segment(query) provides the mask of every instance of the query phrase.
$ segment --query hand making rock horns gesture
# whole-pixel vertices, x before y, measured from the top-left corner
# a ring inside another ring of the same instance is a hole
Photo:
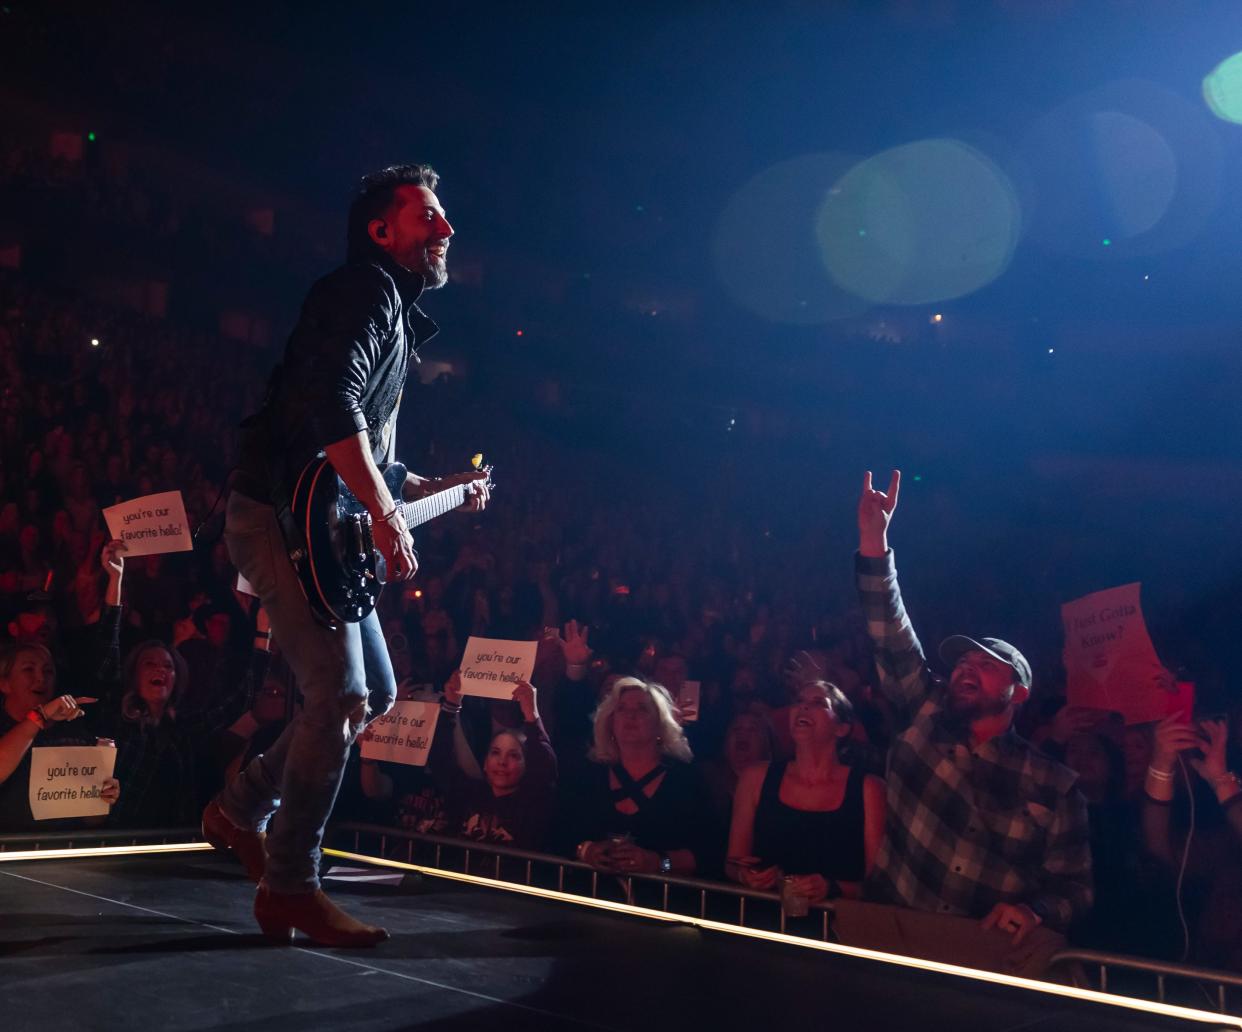
[[[882,557],[887,551],[887,530],[898,501],[901,475],[900,470],[893,470],[887,492],[882,492],[874,489],[871,470],[865,473],[858,509],[858,520],[860,536],[860,552],[865,556]]]

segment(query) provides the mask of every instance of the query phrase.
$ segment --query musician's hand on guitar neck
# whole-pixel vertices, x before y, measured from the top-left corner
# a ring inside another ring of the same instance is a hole
[[[375,546],[383,557],[387,565],[387,580],[391,582],[411,579],[417,571],[418,564],[411,535],[399,513],[395,513],[386,520],[372,522],[372,536]]]
[[[465,502],[459,507],[457,511],[474,512],[480,512],[485,509],[490,497],[490,489],[487,484],[489,473],[480,471],[457,474],[443,478],[438,484],[439,489],[451,488],[461,484],[469,485]]]
[[[457,474],[435,479],[421,477],[416,474],[408,473],[402,489],[402,496],[405,501],[413,501],[464,484],[473,484],[469,491],[465,502],[458,507],[458,511],[479,512],[485,508],[490,497],[490,489],[487,484],[490,474],[484,471]]]

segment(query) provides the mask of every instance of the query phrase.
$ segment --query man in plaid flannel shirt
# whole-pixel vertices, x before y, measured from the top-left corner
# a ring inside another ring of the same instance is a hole
[[[1031,668],[1018,649],[998,639],[951,637],[941,644],[940,656],[953,670],[947,686],[936,686],[902,600],[886,532],[899,494],[900,472],[894,471],[887,493],[873,490],[870,471],[866,474],[859,509],[860,547],[856,560],[857,581],[885,695],[895,705],[905,726],[890,748],[887,775],[888,825],[867,888],[870,899],[938,913],[981,918],[983,926],[1011,933],[1016,947],[1040,924],[1062,932],[1091,906],[1092,889],[1087,806],[1074,784],[1076,775],[1019,738],[1011,726],[1017,708],[1029,695]]]

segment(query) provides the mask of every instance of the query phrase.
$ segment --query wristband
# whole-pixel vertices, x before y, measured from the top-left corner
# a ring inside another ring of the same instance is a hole
[[[46,729],[47,725],[47,720],[41,706],[30,710],[26,715],[26,719],[34,723],[41,730]]]
[[[1242,781],[1236,773],[1227,771],[1223,774],[1215,778],[1211,779],[1211,783],[1214,788],[1219,789],[1228,785],[1236,787],[1242,787]]]
[[[386,522],[399,512],[399,505],[395,504],[392,510],[380,517],[379,522]]]
[[[1165,772],[1159,770],[1150,764],[1147,770],[1147,775],[1157,781],[1164,782],[1170,782],[1174,780],[1175,776],[1172,771]]]
[[[460,713],[462,707],[460,703],[456,704],[451,703],[444,699],[442,699],[440,703],[441,710],[454,715]]]

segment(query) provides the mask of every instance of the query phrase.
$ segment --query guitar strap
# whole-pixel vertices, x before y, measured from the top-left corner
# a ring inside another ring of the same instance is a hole
[[[403,396],[403,388],[398,395],[391,414],[384,427],[385,463],[390,465],[395,461],[396,443],[396,430],[397,420]]]

